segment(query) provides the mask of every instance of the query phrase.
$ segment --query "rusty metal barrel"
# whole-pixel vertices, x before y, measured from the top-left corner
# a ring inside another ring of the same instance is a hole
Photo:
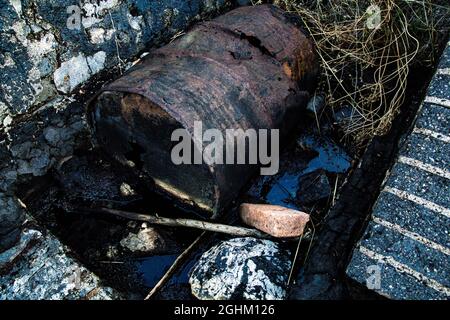
[[[171,151],[174,145],[171,136],[175,129],[184,128],[190,135],[194,136],[194,121],[201,121],[203,130],[210,129],[280,129],[281,135],[286,134],[300,117],[302,108],[306,103],[318,69],[317,60],[312,42],[281,9],[270,5],[260,5],[235,9],[213,20],[197,24],[183,36],[150,53],[118,79],[102,88],[88,106],[88,114],[95,141],[101,148],[120,162],[131,166],[153,180],[158,189],[190,206],[217,214],[233,200],[259,166],[236,164],[174,164],[171,160]],[[193,139],[193,144],[198,153],[203,149],[202,142]]]

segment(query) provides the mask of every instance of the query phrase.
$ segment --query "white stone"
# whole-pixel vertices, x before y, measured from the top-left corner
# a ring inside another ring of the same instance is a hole
[[[127,13],[127,18],[130,25],[132,29],[137,30],[135,31],[140,31],[141,29],[141,25],[145,24],[142,16],[133,17],[130,13]]]
[[[212,299],[217,300],[240,299],[258,300],[265,299],[284,299],[286,295],[286,284],[291,264],[288,252],[279,248],[278,244],[271,241],[252,238],[236,238],[222,242],[205,252],[193,268],[190,275],[189,281],[193,295],[200,299]]]
[[[55,37],[52,33],[49,32],[42,36],[39,41],[28,41],[27,46],[28,55],[33,59],[41,58],[45,55],[51,52],[57,47],[57,43]]]
[[[100,51],[92,56],[85,57],[82,52],[77,57],[73,57],[69,60],[62,63],[60,67],[54,73],[54,82],[58,90],[66,94],[71,92],[74,88],[88,80],[92,75],[103,69],[106,58],[106,54],[104,51]]]
[[[74,57],[69,60],[62,63],[60,67],[54,73],[54,81],[56,86],[58,90],[66,94],[71,92],[75,87],[89,79],[90,75],[90,71],[85,57],[81,52],[78,56]]]
[[[120,191],[121,195],[126,196],[132,196],[136,194],[136,193],[131,186],[127,183],[123,182],[120,186]]]
[[[21,0],[10,0],[11,5],[12,5],[19,16],[22,14],[22,7]]]
[[[125,248],[133,252],[142,252],[142,253],[155,251],[160,247],[162,242],[158,234],[155,229],[150,227],[151,228],[143,228],[139,230],[137,234],[133,233],[130,233],[124,238],[120,241],[120,245]]]
[[[87,62],[92,74],[95,74],[102,70],[104,67],[105,62],[106,58],[106,52],[102,51],[96,53],[91,57],[87,57]]]
[[[3,126],[5,127],[9,127],[11,124],[13,120],[13,118],[9,115],[8,115],[4,118],[3,122]]]

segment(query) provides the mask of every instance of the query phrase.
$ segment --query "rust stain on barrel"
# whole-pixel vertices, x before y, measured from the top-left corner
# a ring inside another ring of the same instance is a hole
[[[290,22],[283,11],[271,5],[261,5],[252,7],[241,7],[210,21],[199,23],[183,36],[163,47],[153,51],[118,79],[104,87],[89,104],[88,110],[94,135],[99,145],[117,159],[124,163],[134,160],[140,169],[154,179],[155,183],[166,192],[191,204],[213,212],[221,210],[232,200],[254,172],[253,167],[241,165],[174,165],[170,160],[171,145],[170,136],[175,128],[184,128],[193,136],[194,121],[202,121],[204,129],[268,129],[279,128],[283,134],[290,130],[285,120],[292,115],[299,117],[299,110],[307,101],[310,87],[316,76],[318,67],[313,44],[299,28]]]

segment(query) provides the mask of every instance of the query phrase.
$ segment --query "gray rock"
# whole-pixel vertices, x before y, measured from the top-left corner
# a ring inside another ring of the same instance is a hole
[[[26,142],[19,144],[18,144],[11,146],[10,150],[13,157],[22,158],[28,158],[29,156],[30,151],[32,147],[32,143],[30,141],[26,141]]]
[[[104,51],[100,51],[91,56],[85,57],[82,53],[61,64],[60,68],[56,69],[53,76],[55,84],[58,90],[66,94],[71,92],[79,85],[87,81],[90,77],[103,69],[105,62],[106,54]]]
[[[25,216],[24,209],[21,207],[16,199],[3,193],[0,193],[0,252],[5,250],[12,246],[17,239],[19,235],[18,231],[24,220]]]
[[[48,154],[44,152],[41,151],[38,155],[32,158],[30,162],[31,166],[34,170],[33,172],[35,176],[39,176],[45,174],[45,171],[41,173],[41,170],[46,168],[48,167],[50,163],[50,159]],[[35,149],[38,150],[40,149]]]
[[[49,128],[44,129],[43,133],[46,140],[50,145],[55,146],[57,145],[61,138],[60,139],[60,134],[58,129],[51,127],[47,127]]]
[[[169,235],[161,231],[156,228],[148,226],[148,223],[143,223],[140,229],[135,233],[130,232],[127,236],[120,241],[120,245],[130,251],[136,254],[141,255],[146,255],[167,254],[179,251],[179,248]]]
[[[240,299],[256,300],[269,299],[284,299],[286,295],[286,285],[291,265],[290,256],[288,251],[280,248],[278,244],[272,241],[252,238],[236,238],[219,243],[204,253],[191,271],[189,281],[193,295],[200,299],[212,299],[217,300]]]

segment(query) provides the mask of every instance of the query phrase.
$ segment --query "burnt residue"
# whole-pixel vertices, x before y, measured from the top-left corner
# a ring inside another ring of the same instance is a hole
[[[99,275],[106,285],[113,287],[129,298],[143,298],[159,280],[183,250],[198,236],[200,232],[179,228],[155,227],[156,231],[167,245],[153,251],[149,254],[132,252],[122,245],[124,240],[132,234],[136,234],[143,228],[141,223],[111,216],[88,213],[82,208],[92,208],[107,207],[171,217],[194,216],[195,213],[179,209],[176,203],[157,194],[154,189],[133,172],[114,162],[110,162],[104,154],[95,151],[78,152],[57,164],[52,172],[26,186],[21,187],[20,197],[26,204],[30,213],[41,223],[57,236],[85,266]],[[330,185],[334,185],[337,176],[345,173],[336,173],[344,151],[329,138],[321,137],[314,131],[315,123],[305,118],[299,125],[301,132],[310,132],[301,134],[285,147],[285,151],[281,156],[280,173],[270,179],[260,176],[254,178],[248,186],[249,190],[240,196],[220,222],[243,226],[238,217],[238,205],[245,201],[276,204],[275,190],[278,190],[282,204],[311,213],[314,222],[320,222],[330,202],[330,198],[311,194],[311,180],[315,181],[315,174],[324,174]],[[188,280],[190,270],[202,253],[212,245],[230,237],[211,234],[192,254],[181,268],[154,298],[191,298]],[[329,158],[318,166],[317,162],[324,148],[334,160]],[[138,162],[141,153],[139,149],[129,154],[129,161]],[[306,142],[307,138],[319,141],[323,139],[328,143],[315,145]],[[293,252],[296,248],[296,242],[281,243]],[[311,166],[324,168],[308,173]],[[310,194],[313,201],[304,201],[307,194]],[[309,243],[305,242],[301,247],[305,251]],[[329,165],[335,161],[336,167]],[[120,190],[125,183],[127,188]]]
[[[44,226],[70,248],[69,253],[98,275],[106,285],[116,289],[129,299],[142,299],[160,278],[171,263],[197,235],[196,231],[163,227],[150,227],[155,236],[145,239],[148,247],[145,252],[133,243],[133,237],[143,230],[142,223],[106,215],[87,213],[88,208],[110,207],[174,217],[186,215],[186,212],[179,210],[170,202],[151,192],[147,185],[141,184],[139,178],[116,164],[105,161],[103,155],[95,152],[80,152],[58,164],[55,169],[45,176],[36,178],[29,184],[20,186],[21,191],[18,195],[27,206],[28,212],[32,214],[38,223]],[[123,240],[132,239],[127,246]]]
[[[124,164],[139,170],[128,170],[97,151],[78,153],[58,163],[53,171],[18,188],[20,197],[36,220],[60,238],[71,250],[72,254],[110,286],[124,293],[127,298],[143,298],[180,254],[200,234],[178,228],[155,228],[163,238],[175,245],[147,254],[132,252],[119,243],[130,234],[135,234],[143,228],[142,224],[119,218],[85,213],[80,207],[94,208],[107,207],[172,217],[194,215],[191,211],[181,210],[173,200],[158,196],[154,191],[154,183],[142,178],[139,168],[144,168],[148,153],[160,154],[143,143],[146,139],[137,135],[125,135]],[[316,232],[311,250],[307,241],[301,242],[298,267],[299,271],[290,298],[344,298],[349,296],[346,287],[344,270],[352,249],[378,191],[379,185],[395,153],[396,144],[414,113],[414,108],[401,115],[389,136],[374,139],[367,150],[360,167],[354,168],[348,181],[341,187],[349,168],[356,158],[354,152],[349,157],[341,146],[335,143],[339,138],[326,108],[317,129],[315,118],[291,117],[289,126],[296,126],[298,130],[293,134],[281,157],[280,172],[274,177],[256,177],[247,184],[249,190],[239,195],[221,222],[240,225],[237,208],[242,201],[281,204],[310,213]],[[285,52],[276,50],[264,41],[255,42],[253,38],[262,39],[261,34],[252,34],[241,25],[232,32],[241,46],[226,51],[227,59],[242,66],[258,58],[272,59],[276,67],[282,66],[283,73],[272,78],[274,82],[286,83],[286,78],[295,78],[297,68],[294,61],[283,60]],[[189,272],[202,253],[217,242],[227,240],[227,236],[210,234],[157,294],[154,298],[192,298],[188,282]],[[117,99],[125,99],[129,118],[141,125],[146,124],[138,114],[143,111],[132,107],[143,98],[121,93]],[[303,92],[302,100],[309,95],[298,84],[288,88],[287,105],[295,106],[295,96]],[[158,120],[166,116],[161,108],[150,103],[146,106]],[[228,83],[233,87],[233,97],[239,97],[241,92],[232,78]],[[189,41],[180,39],[173,46],[183,45],[186,51],[192,50]],[[166,56],[154,54],[149,57],[162,64],[167,63]],[[270,97],[270,89],[253,91],[255,96]],[[280,242],[295,253],[297,242]],[[170,58],[170,62],[182,61],[183,50]],[[196,56],[188,55],[185,62],[197,62],[197,67],[202,68]],[[117,139],[117,135],[105,136],[105,144]],[[199,103],[206,91],[199,91],[197,99]],[[172,102],[169,94],[162,99],[164,103]],[[127,192],[121,192],[120,185],[127,183]],[[159,131],[150,131],[149,137],[155,137]],[[367,295],[354,289],[350,294]],[[160,93],[166,88],[154,86]],[[255,115],[250,121],[256,121],[259,115]],[[241,32],[245,33],[245,39],[240,39]],[[335,202],[329,213],[328,208]]]
[[[124,153],[125,159],[131,162],[136,169],[138,170],[142,170],[144,164],[142,156],[145,152],[145,149],[138,144],[133,142],[129,142],[129,146],[132,147],[130,151]]]
[[[240,39],[244,39],[248,41],[252,46],[257,48],[263,55],[267,55],[271,57],[275,57],[276,56],[272,53],[263,45],[262,44],[261,40],[255,36],[249,36],[242,32],[240,32]]]

